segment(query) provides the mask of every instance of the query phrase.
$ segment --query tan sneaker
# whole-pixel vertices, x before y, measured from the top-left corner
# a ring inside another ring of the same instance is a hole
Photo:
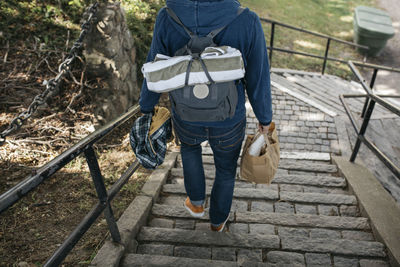
[[[203,217],[204,215],[204,209],[203,205],[199,206],[196,206],[192,204],[189,198],[190,197],[187,197],[184,203],[184,206],[189,212],[193,217]]]
[[[212,231],[221,232],[223,232],[224,229],[227,221],[228,221],[229,217],[228,215],[228,217],[224,222],[217,226],[212,226],[214,225],[210,224],[210,227]]]

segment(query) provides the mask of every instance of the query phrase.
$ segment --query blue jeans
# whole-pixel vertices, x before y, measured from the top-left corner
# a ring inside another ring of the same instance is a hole
[[[232,203],[233,193],[237,167],[237,162],[240,152],[242,143],[245,135],[246,118],[232,127],[225,128],[207,127],[190,125],[178,119],[174,119],[174,128],[181,142],[181,152],[184,174],[184,183],[187,194],[193,205],[200,205],[204,203],[206,198],[206,187],[204,171],[202,159],[202,148],[200,144],[204,141],[208,140],[213,152],[216,171],[215,178],[211,193],[209,214],[212,225],[218,225],[223,222],[228,218]]]

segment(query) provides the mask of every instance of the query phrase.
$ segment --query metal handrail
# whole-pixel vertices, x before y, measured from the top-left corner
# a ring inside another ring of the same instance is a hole
[[[398,68],[384,66],[356,61],[351,61],[353,65],[354,65],[367,68],[372,68],[378,70],[383,70],[393,72],[400,73],[400,69]],[[274,50],[280,52],[288,53],[305,56],[321,59],[325,59],[325,56],[322,56],[308,53],[299,51],[286,49],[282,48],[272,47],[267,47],[268,50]],[[330,57],[326,57],[327,60],[338,62],[346,64],[350,61],[348,60]]]
[[[363,95],[339,95],[340,99],[356,133],[357,133],[357,140],[352,153],[350,160],[352,162],[354,162],[358,154],[361,143],[363,143],[386,165],[392,172],[396,177],[400,179],[400,168],[395,165],[376,145],[365,136],[365,134],[376,103],[380,104],[391,112],[395,114],[400,117],[400,108],[392,104],[384,99],[382,98],[400,98],[400,95],[384,95],[384,96],[375,94],[366,84],[365,81],[361,75],[358,70],[350,60],[348,64],[350,68],[358,80],[360,81],[363,88],[367,93]],[[366,97],[366,103],[367,107],[364,107],[363,110],[364,115],[362,125],[360,126],[354,117],[348,105],[345,100],[345,98],[357,98],[359,97]]]
[[[277,21],[272,19],[260,18],[261,21],[271,24],[271,33],[269,47],[267,47],[270,51],[269,55],[269,59],[270,67],[272,64],[272,56],[274,50],[281,52],[311,57],[321,59],[323,60],[323,63],[321,73],[324,75],[327,61],[332,61],[344,63],[348,63],[348,60],[337,58],[328,57],[329,53],[330,45],[331,41],[334,41],[348,45],[365,49],[369,49],[369,47],[361,45],[351,42],[339,39],[338,38],[323,34],[297,27]],[[275,27],[276,25],[284,27],[290,29],[313,35],[322,38],[327,39],[327,42],[324,54],[324,56],[317,55],[303,52],[297,51],[274,47],[275,33]],[[367,63],[356,61],[352,61],[354,65],[361,67],[367,68],[374,69],[374,73],[371,82],[372,86],[370,87],[372,88],[376,78],[378,70],[383,70],[387,71],[400,73],[400,68],[396,68]]]
[[[110,204],[111,201],[140,165],[136,159],[114,184],[109,191],[107,191],[104,182],[93,147],[95,143],[100,141],[114,130],[139,113],[140,109],[139,105],[135,105],[129,109],[126,113],[108,123],[99,129],[84,138],[67,150],[46,164],[36,171],[30,176],[0,196],[0,214],[11,206],[29,192],[37,187],[43,182],[78,156],[84,153],[99,200],[99,201],[57,250],[47,261],[44,266],[59,266],[65,258],[79,240],[101,214],[103,211],[109,228],[112,239],[116,242],[120,242],[121,238],[119,232]]]
[[[327,39],[329,39],[345,44],[353,46],[358,47],[365,49],[369,49],[369,47],[367,46],[361,45],[351,42],[343,40],[327,35],[312,31],[297,27],[287,24],[274,20],[265,18],[260,18],[260,20],[265,22],[277,25],[294,30],[299,31],[313,35],[319,37]]]

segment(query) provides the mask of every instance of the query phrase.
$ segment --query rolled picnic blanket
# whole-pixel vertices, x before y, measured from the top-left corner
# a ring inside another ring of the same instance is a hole
[[[193,59],[188,81],[188,85],[192,85],[210,83],[201,65],[200,60],[194,59],[191,55],[170,57],[162,54],[157,54],[153,62],[145,63],[142,68],[142,72],[146,80],[148,89],[156,93],[168,92],[185,86],[186,73],[189,62]],[[207,47],[200,55],[213,81],[217,82],[224,82],[236,80],[243,78],[245,73],[244,64],[240,50],[227,46],[220,47]]]

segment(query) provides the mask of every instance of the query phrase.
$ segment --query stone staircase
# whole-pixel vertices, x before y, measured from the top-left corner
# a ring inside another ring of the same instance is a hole
[[[152,206],[146,225],[142,227],[136,237],[137,245],[134,253],[125,254],[120,262],[120,266],[277,266],[331,266],[335,267],[356,266],[389,266],[385,245],[376,241],[368,219],[361,216],[357,199],[349,190],[345,179],[340,176],[336,165],[331,163],[331,155],[343,155],[343,147],[339,144],[340,131],[337,125],[344,117],[344,111],[337,96],[342,93],[360,93],[359,85],[332,76],[286,70],[275,70],[271,75],[272,92],[274,116],[281,145],[281,156],[280,167],[271,186],[251,184],[237,177],[231,213],[227,225],[227,232],[217,233],[210,231],[208,214],[199,219],[192,218],[182,205],[186,196],[183,181],[183,173],[180,155],[173,167],[159,197]],[[203,147],[203,161],[205,170],[207,195],[211,192],[215,169],[210,147],[204,142]],[[246,134],[252,134],[256,131],[257,121],[249,105],[248,105]],[[350,108],[355,112],[361,112],[363,102],[359,99],[349,101]],[[375,116],[384,117],[388,116],[383,109],[378,109]]]
[[[360,217],[356,198],[346,190],[346,180],[338,175],[336,166],[326,161],[282,159],[276,177],[270,186],[252,184],[237,178],[234,194],[234,198],[226,233],[217,233],[209,231],[209,219],[207,215],[200,219],[195,219],[184,209],[183,204],[186,195],[183,183],[183,174],[180,157],[175,165],[157,203],[153,205],[147,226],[143,227],[137,237],[138,245],[136,254],[128,254],[124,258],[120,266],[303,266],[388,266],[384,245],[374,240],[367,218]],[[215,169],[212,163],[212,156],[208,154],[209,148],[206,144],[203,153],[207,183],[207,196],[210,193]]]

